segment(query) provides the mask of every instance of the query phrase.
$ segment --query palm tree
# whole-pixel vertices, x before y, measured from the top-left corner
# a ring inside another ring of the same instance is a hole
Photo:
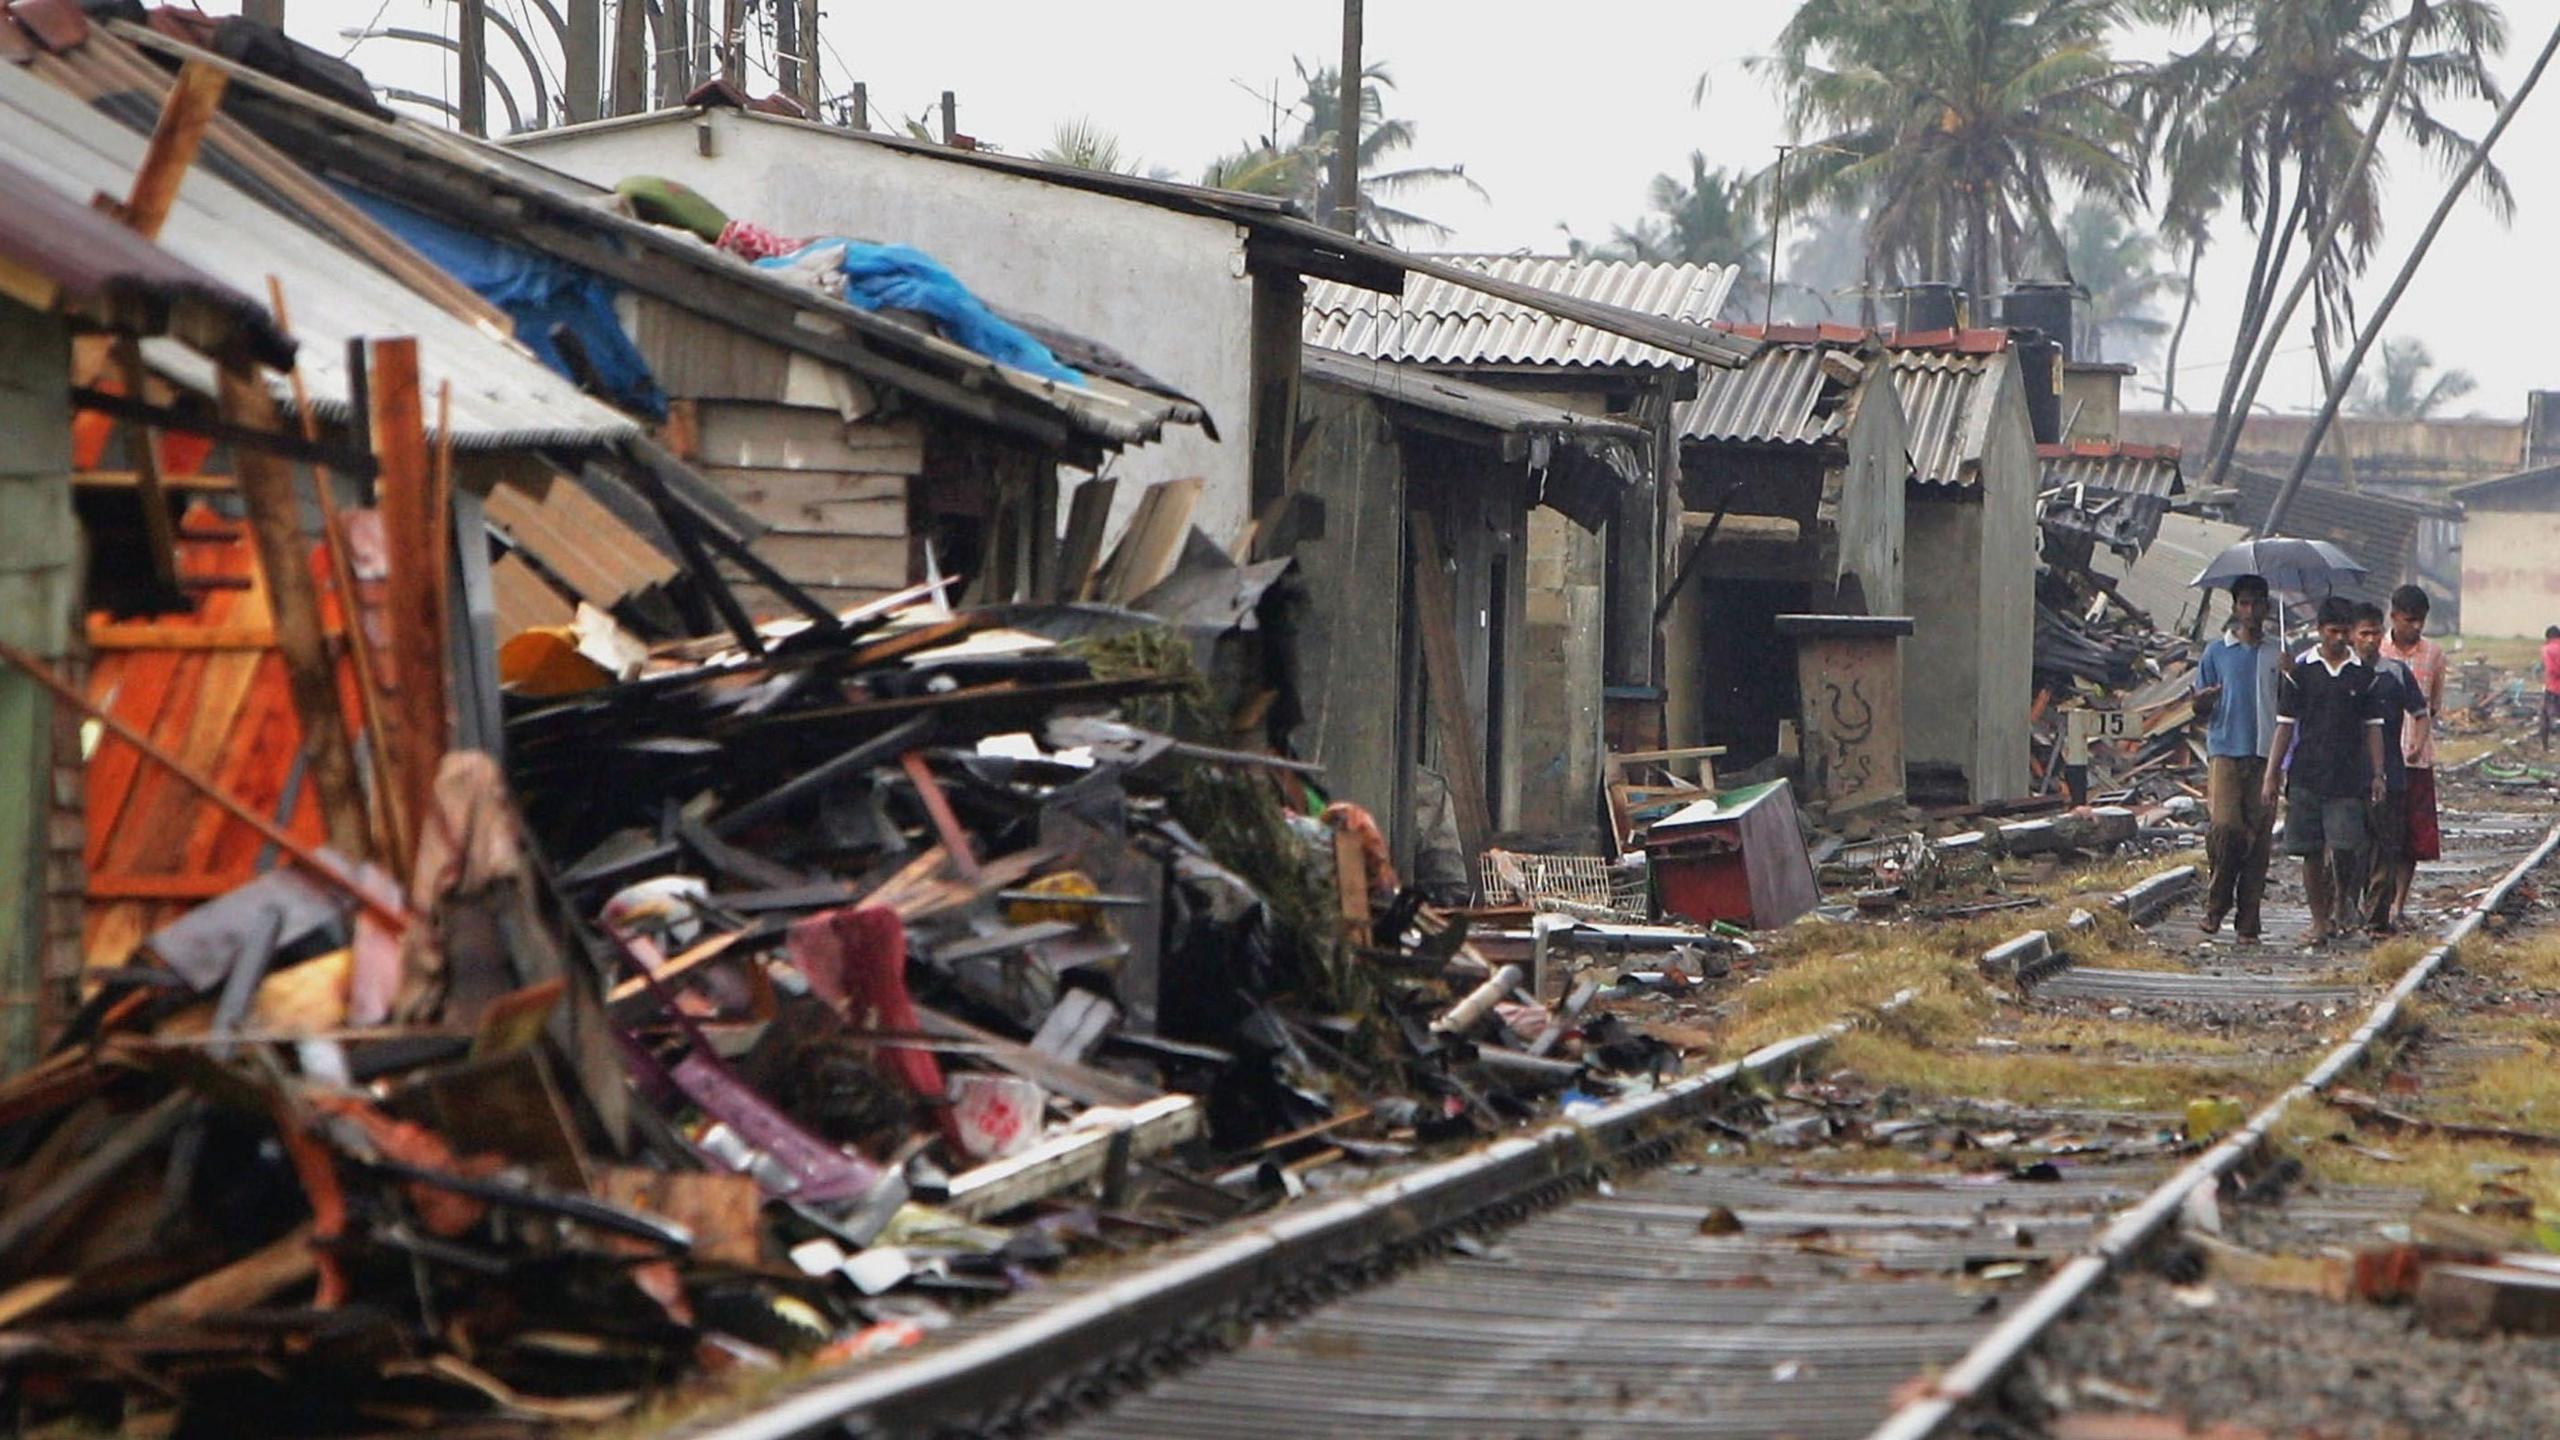
[[[2351,407],[2358,414],[2393,420],[2421,420],[2433,417],[2441,408],[2475,391],[2478,383],[2468,371],[2457,369],[2437,371],[2429,348],[2422,340],[2413,339],[2386,339],[2379,342],[2379,371],[2358,378],[2351,389]]]
[[[2088,360],[2131,360],[2146,360],[2173,327],[2153,312],[2158,301],[2184,292],[2187,284],[2177,273],[2161,269],[2162,247],[2157,237],[2131,225],[2119,208],[2085,199],[2070,210],[2063,225],[2069,274],[2085,294],[2089,321],[2086,336]]]
[[[2113,60],[2106,44],[2126,0],[1804,0],[1779,36],[1774,58],[1752,62],[1776,75],[1797,133],[1816,136],[1790,159],[1784,176],[1791,200],[1869,191],[1875,196],[1868,228],[1871,266],[1886,280],[1958,277],[1978,295],[1994,294],[1998,280],[2061,264],[2064,250],[2054,197],[2064,187],[2120,204],[2136,192],[2139,119],[2127,103],[2136,71]]]
[[[2338,334],[2348,284],[2366,265],[2383,233],[2381,161],[2354,164],[2373,122],[2452,169],[2468,159],[2475,143],[2436,117],[2447,101],[2502,99],[2488,65],[2505,42],[2504,20],[2490,0],[2167,0],[2167,13],[2204,31],[2201,40],[2160,66],[2148,82],[2149,126],[2167,188],[2161,204],[2176,233],[2194,236],[2222,196],[2235,195],[2256,241],[2239,327],[2217,407],[2217,430],[2233,424],[2236,398],[2294,264],[2312,266],[2314,337],[2324,345]],[[2478,173],[2483,192],[2502,216],[2513,208],[2504,177],[2492,166]],[[2335,238],[2317,254],[2294,255],[2297,240],[2332,230]],[[2395,86],[2387,83],[2406,39],[2405,74]]]
[[[1121,142],[1115,134],[1098,126],[1088,117],[1079,117],[1073,120],[1060,122],[1054,127],[1050,143],[1032,154],[1034,159],[1075,168],[1111,173],[1136,173],[1135,163],[1124,165]]]
[[[1305,94],[1277,117],[1298,127],[1293,135],[1264,135],[1211,162],[1201,178],[1204,185],[1288,198],[1306,214],[1329,215],[1336,150],[1339,88],[1333,66],[1309,67],[1303,58],[1293,61]],[[1484,198],[1484,188],[1465,175],[1463,165],[1386,168],[1386,162],[1414,147],[1418,131],[1413,121],[1387,118],[1383,93],[1393,88],[1393,79],[1383,62],[1362,69],[1358,231],[1363,238],[1386,243],[1408,233],[1436,242],[1448,238],[1448,227],[1392,203],[1415,192],[1455,183]]]
[[[1709,165],[1702,152],[1691,152],[1687,179],[1670,174],[1656,174],[1648,188],[1649,211],[1630,225],[1613,225],[1609,239],[1594,246],[1566,232],[1569,254],[1603,259],[1735,267],[1736,276],[1729,304],[1756,315],[1764,293],[1768,238],[1754,218],[1748,177]]]

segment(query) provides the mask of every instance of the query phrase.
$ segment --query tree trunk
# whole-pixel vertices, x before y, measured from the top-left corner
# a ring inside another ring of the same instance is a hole
[[[2539,82],[2560,45],[2560,25],[2556,25],[2530,71],[2501,108],[2495,120],[2462,169],[2448,185],[2426,227],[2399,270],[2389,290],[2362,327],[2355,346],[2330,384],[2322,407],[2258,534],[2271,534],[2283,518],[2360,367],[2459,200],[2485,165],[2490,151]]]
[[[2267,273],[2274,251],[2281,183],[2281,137],[2270,135],[2265,196],[2252,268],[2244,294],[2240,325],[2233,344],[2233,359],[2226,362],[2224,389],[2218,395],[2207,450],[2208,457],[2218,450],[2230,419],[2229,404],[2237,356],[2247,353],[2252,343],[2251,318],[2267,285]]]
[[[2245,374],[2246,362],[2266,331],[2276,287],[2289,260],[2292,241],[2301,224],[2311,172],[2310,158],[2306,155],[2298,166],[2294,200],[2286,209],[2282,225],[2277,230],[2267,270],[2245,306],[2241,332],[2234,352],[2227,358],[2223,388],[2217,400],[2218,441],[2209,454],[2209,473],[2218,476],[2227,464],[2227,457],[2235,452],[2249,415],[2237,405],[2239,385]]]
[[[2178,320],[2173,330],[2163,368],[2162,408],[2165,413],[2176,410],[2176,389],[2179,371],[2178,361],[2184,337],[2195,307],[2198,276],[2205,241],[2200,231],[2191,239],[2190,260],[2186,273],[2184,295]]]
[[[2255,401],[2280,340],[2306,293],[2311,290],[2348,213],[2346,199],[2371,163],[2398,96],[2426,0],[2415,0],[2415,8],[2403,21],[2401,36],[2374,102],[2374,111],[2337,192],[2338,203],[2330,206],[2310,246],[2304,270],[2298,274],[2259,341],[2245,379],[2231,408],[2236,417],[2245,418]],[[2235,419],[2204,480],[2207,489],[2219,485],[2228,470],[2242,425]],[[2308,199],[2311,167],[2305,163],[2295,214],[2302,214],[2301,200]],[[2314,333],[2325,353],[2325,336]]]

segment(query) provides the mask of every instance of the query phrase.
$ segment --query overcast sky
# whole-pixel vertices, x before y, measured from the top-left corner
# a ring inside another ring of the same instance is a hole
[[[1418,125],[1414,163],[1463,165],[1490,198],[1452,186],[1411,203],[1456,231],[1450,249],[1559,251],[1565,226],[1592,239],[1641,214],[1648,180],[1702,149],[1714,164],[1758,169],[1787,138],[1775,91],[1747,63],[1765,53],[1791,7],[1777,0],[1617,0],[1605,5],[1525,5],[1506,0],[1368,0],[1367,55],[1392,69],[1390,111]],[[1339,54],[1339,0],[1264,0],[1252,5],[1184,0],[977,0],[960,7],[830,0],[824,20],[826,89],[840,94],[849,78],[867,81],[877,116],[925,114],[945,88],[958,92],[960,129],[1014,153],[1039,149],[1060,121],[1082,116],[1120,137],[1127,153],[1194,179],[1207,160],[1268,127],[1268,93],[1297,97],[1293,55],[1317,64]],[[2558,309],[2546,280],[2560,220],[2560,78],[2550,79],[2511,128],[2498,149],[2518,197],[2511,229],[2476,204],[2457,210],[2389,329],[2425,339],[2441,365],[2468,368],[2481,383],[2453,412],[2520,415],[2526,389],[2560,386],[2543,331]],[[2249,264],[2246,233],[2231,215],[2224,243],[2209,252],[2182,366],[2182,400],[2210,404]],[[302,39],[341,52],[344,26],[450,27],[443,0],[287,0],[291,27]],[[2437,201],[2442,181],[2423,158],[2389,149],[2388,234],[2358,296],[2372,304]],[[368,40],[351,57],[375,76],[436,93],[449,84],[423,47]],[[2507,0],[2512,42],[2499,70],[2512,85],[2560,14],[2560,0]],[[2319,397],[2308,341],[2292,341],[2262,393],[2278,407],[2310,407]],[[2476,135],[2491,118],[2485,105],[2447,118]],[[491,0],[500,13],[526,14],[527,0]]]

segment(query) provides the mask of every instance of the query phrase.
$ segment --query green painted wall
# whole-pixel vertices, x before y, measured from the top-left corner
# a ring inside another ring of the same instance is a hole
[[[69,337],[60,319],[0,299],[0,639],[52,659],[67,650],[78,579],[78,535],[70,498]],[[37,1058],[36,1000],[42,981],[46,836],[51,795],[51,698],[32,680],[0,666],[0,1073],[16,1073]]]

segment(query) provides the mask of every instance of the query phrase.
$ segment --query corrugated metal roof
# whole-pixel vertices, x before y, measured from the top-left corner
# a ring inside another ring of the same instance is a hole
[[[137,335],[167,334],[204,352],[280,366],[291,364],[294,345],[277,329],[265,306],[156,246],[125,225],[44,185],[16,166],[0,160],[0,193],[9,199],[0,209],[0,259],[54,291],[50,297],[20,296],[40,308],[62,310],[100,327]]]
[[[2184,493],[2180,453],[2177,448],[2100,442],[2078,442],[2068,445],[2039,445],[2044,489],[2077,486],[2117,493],[2169,498]]]
[[[1827,439],[1845,427],[1850,413],[1842,403],[1855,386],[1862,363],[1853,350],[1814,344],[1771,344],[1739,369],[1707,371],[1700,376],[1699,393],[1678,410],[1681,435],[1688,440],[1737,444],[1804,445]]]
[[[2329,541],[2366,566],[2367,574],[2340,581],[2335,593],[2387,605],[2390,591],[2413,575],[2417,542],[2430,508],[2378,495],[2305,482],[2289,503],[2280,534]],[[2228,472],[2242,497],[2231,518],[2255,531],[2263,522],[2283,481],[2280,477],[2236,465]]]
[[[1400,297],[1322,279],[1308,284],[1303,337],[1309,344],[1364,357],[1429,364],[1690,367],[1692,359],[1535,307],[1522,298],[1504,298],[1431,274],[1415,274]],[[1733,286],[1734,267],[1521,256],[1422,256],[1471,275],[1699,328],[1703,340]]]
[[[600,444],[640,434],[638,424],[579,392],[512,341],[474,328],[293,219],[200,167],[188,176],[159,238],[160,247],[243,294],[263,294],[270,274],[279,278],[295,314],[302,373],[316,409],[340,417],[350,414],[346,342],[360,336],[416,336],[431,424],[438,385],[451,382],[454,441],[459,447],[486,448],[547,444]],[[0,154],[55,194],[83,204],[96,193],[123,194],[139,165],[146,140],[65,91],[19,67],[0,65]],[[171,341],[147,342],[150,363],[183,383],[211,389],[212,365]]]
[[[1530,401],[1489,387],[1470,384],[1414,366],[1344,354],[1309,345],[1303,351],[1303,376],[1307,381],[1347,388],[1484,426],[1498,433],[1573,437],[1620,450],[1641,445],[1647,437],[1643,427]]]
[[[1891,366],[1907,425],[1914,479],[1922,483],[1966,487],[1980,484],[1980,463],[1998,393],[1997,382],[2007,372],[2007,352],[1985,354],[1953,350],[1896,348],[1891,353]]]
[[[613,194],[487,142],[410,120],[360,115],[308,92],[212,56],[200,57],[229,71],[238,86],[254,91],[265,108],[245,111],[254,124],[287,117],[367,148],[366,161],[344,177],[396,201],[402,199],[397,187],[384,188],[373,171],[421,171],[444,183],[464,177],[495,194],[508,215],[524,215],[531,196],[554,202],[558,213],[575,215],[581,229],[617,237],[609,242],[720,271],[724,281],[789,293],[801,308],[800,327],[829,336],[854,335],[866,343],[850,349],[844,368],[893,386],[907,380],[911,390],[961,371],[964,386],[991,385],[1054,415],[1075,432],[1116,445],[1153,441],[1166,423],[1199,423],[1203,412],[1187,398],[1161,396],[1098,377],[1087,387],[1074,387],[996,363],[923,328],[855,307],[788,278],[764,272],[693,237],[639,221],[612,209]],[[112,34],[93,34],[82,49],[115,49],[128,41],[165,57],[199,58],[199,53],[173,38],[115,21]],[[478,229],[495,224],[487,218],[445,213],[443,217]],[[509,229],[506,239],[548,252],[542,240]],[[296,155],[302,165],[320,165],[318,156]],[[752,333],[756,326],[740,318],[734,328]]]

